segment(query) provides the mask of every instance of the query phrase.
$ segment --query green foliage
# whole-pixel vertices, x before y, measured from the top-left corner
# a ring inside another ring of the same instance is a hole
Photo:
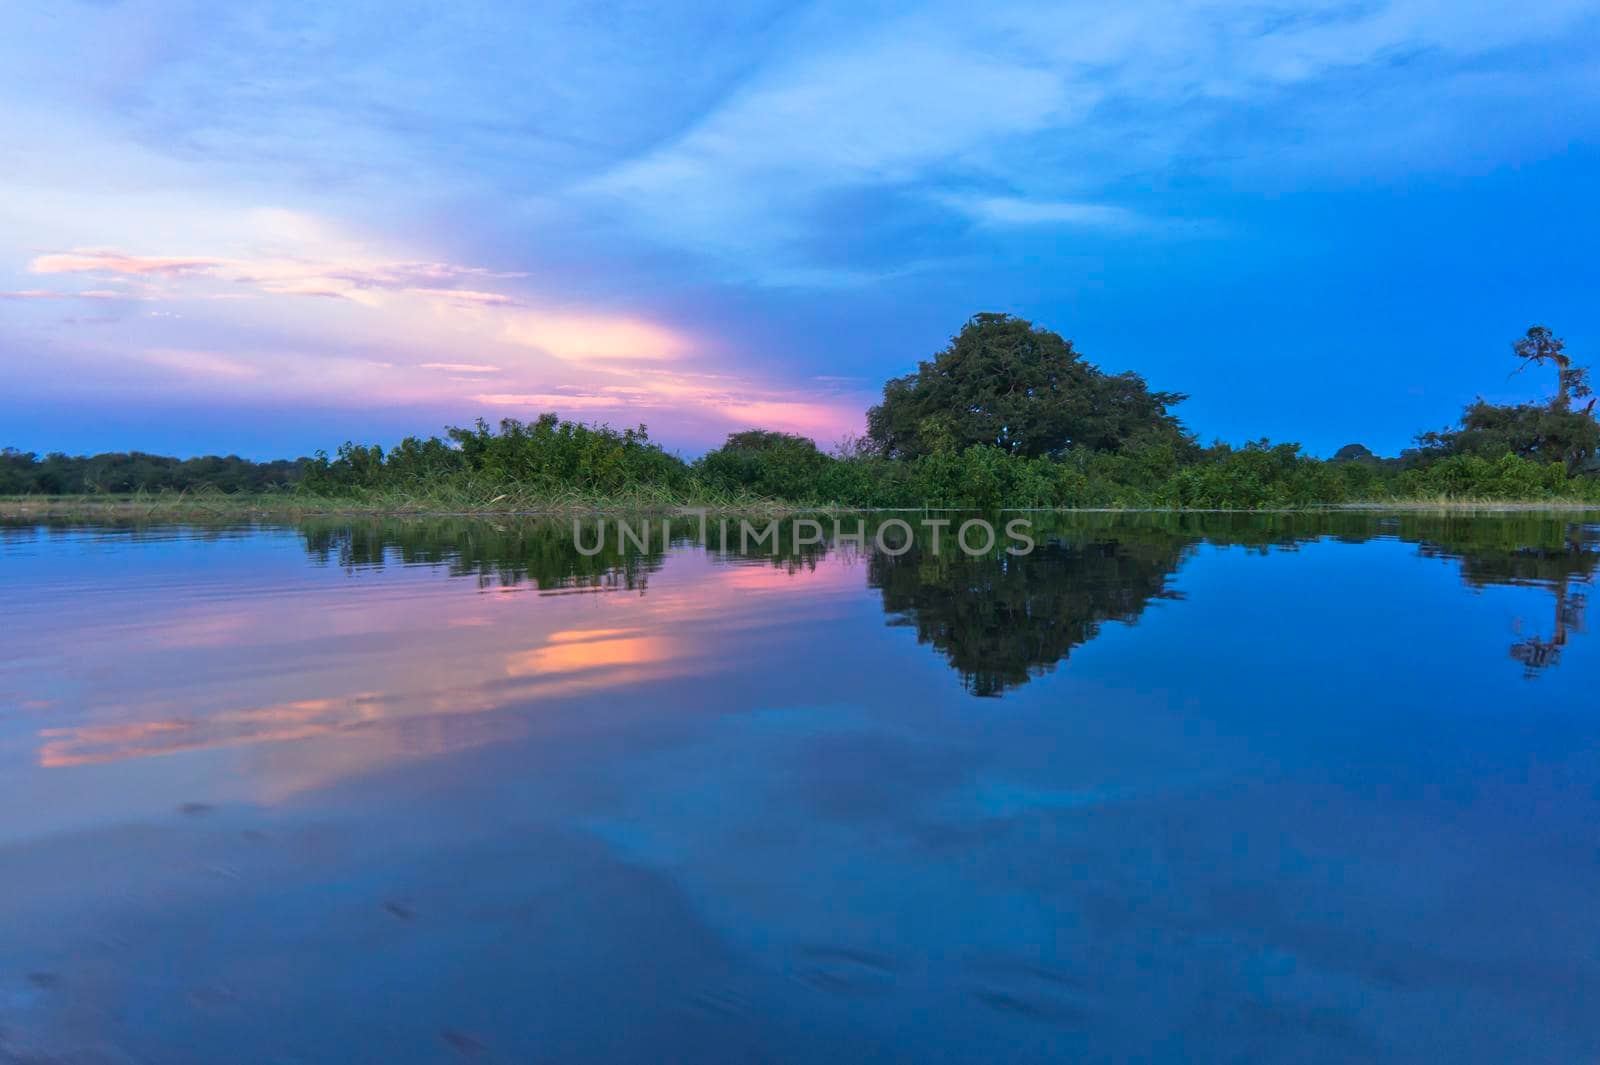
[[[1264,438],[1236,450],[1223,443],[1212,447],[1202,461],[1179,470],[1174,479],[1175,503],[1182,507],[1216,509],[1251,509],[1345,502],[1346,480],[1333,465],[1303,456],[1297,443],[1274,445]]]
[[[53,452],[43,457],[6,447],[0,454],[0,495],[90,495],[134,492],[186,492],[261,493],[288,489],[298,480],[304,460],[257,463],[235,456],[180,459],[137,452],[73,456]]]
[[[806,486],[816,485],[831,460],[809,438],[793,434],[759,429],[730,434],[722,447],[710,452],[694,464],[694,471],[708,487],[728,491],[748,491],[768,498],[787,498]]]
[[[1600,483],[1592,478],[1569,477],[1563,462],[1539,462],[1509,453],[1493,459],[1473,454],[1453,454],[1421,467],[1405,471],[1396,478],[1392,490],[1398,498],[1436,497],[1495,500],[1553,500],[1560,499],[1600,501]]]
[[[1008,314],[976,314],[940,354],[919,364],[916,372],[887,382],[882,403],[868,411],[869,438],[882,454],[895,459],[957,453],[971,446],[988,446],[1010,455],[1030,457],[1058,454],[1071,446],[1104,451],[1121,447],[1141,436],[1184,437],[1180,423],[1166,410],[1186,397],[1173,393],[1150,392],[1141,376],[1131,373],[1108,375],[1085,361],[1068,340]]]
[[[1348,462],[1375,463],[1379,461],[1376,455],[1364,445],[1359,443],[1352,443],[1343,446],[1331,458],[1336,462]]]
[[[1183,396],[1151,392],[1136,374],[1107,375],[1088,363],[1062,337],[1005,314],[979,314],[933,360],[886,384],[883,403],[869,411],[869,435],[826,454],[804,436],[759,428],[740,432],[691,465],[650,441],[646,427],[617,430],[560,420],[555,414],[447,430],[443,437],[407,438],[391,449],[347,442],[331,457],[258,464],[231,456],[182,460],[135,453],[76,457],[0,451],[0,494],[80,494],[189,492],[264,493],[296,488],[299,498],[352,500],[386,509],[559,509],[596,505],[817,505],[853,508],[1116,508],[1259,509],[1407,499],[1600,501],[1600,429],[1589,405],[1575,410],[1570,400],[1588,395],[1587,379],[1549,330],[1535,326],[1513,348],[1526,363],[1555,365],[1560,389],[1548,403],[1499,406],[1478,400],[1465,410],[1458,426],[1418,437],[1419,448],[1396,459],[1380,459],[1361,444],[1349,444],[1326,463],[1303,454],[1298,445],[1256,441],[1237,448],[1221,443],[1202,450],[1167,409]]]
[[[613,494],[644,486],[674,491],[688,486],[689,472],[686,463],[650,442],[645,426],[618,431],[606,426],[588,426],[559,419],[555,414],[544,414],[531,424],[505,418],[495,430],[481,419],[471,428],[450,427],[445,438],[407,438],[386,454],[381,447],[345,443],[331,460],[321,451],[307,465],[301,485],[305,491],[326,494],[404,489],[428,489],[441,485],[472,491],[501,493],[570,491]]]
[[[1444,457],[1468,455],[1493,459],[1508,453],[1543,464],[1559,462],[1572,474],[1591,466],[1600,450],[1600,426],[1588,411],[1573,411],[1556,403],[1542,404],[1492,405],[1479,398],[1465,409],[1459,427],[1423,434],[1417,438],[1422,450],[1421,459],[1424,464]]]

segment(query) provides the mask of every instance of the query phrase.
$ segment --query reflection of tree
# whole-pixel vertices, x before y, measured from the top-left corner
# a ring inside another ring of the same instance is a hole
[[[970,557],[955,550],[934,554],[923,544],[897,557],[877,552],[870,557],[868,583],[879,589],[893,623],[915,627],[920,642],[933,644],[961,674],[967,689],[979,696],[996,696],[1050,670],[1076,647],[1095,638],[1104,620],[1132,621],[1152,598],[1174,598],[1166,586],[1191,541],[1174,536],[1123,542],[1093,533],[1074,536],[1050,536],[1027,555]]]
[[[994,697],[1050,670],[1076,647],[1095,638],[1103,620],[1135,621],[1150,599],[1172,597],[1167,584],[1196,542],[1263,552],[1289,550],[1320,539],[1357,544],[1380,538],[1417,544],[1419,555],[1458,562],[1463,581],[1471,587],[1518,586],[1549,589],[1555,602],[1552,633],[1532,636],[1513,644],[1510,654],[1532,675],[1556,663],[1571,634],[1582,631],[1586,592],[1600,566],[1600,528],[1554,514],[1294,513],[1172,513],[1032,515],[1040,546],[1031,556],[970,558],[954,551],[935,556],[920,545],[899,558],[872,553],[868,573],[894,623],[915,626],[919,639],[941,651],[975,694]]]
[[[1569,515],[1335,511],[1278,513],[1131,513],[1029,514],[1038,548],[1030,555],[967,557],[946,538],[938,554],[920,533],[906,554],[894,557],[871,547],[881,522],[902,519],[881,514],[865,518],[863,540],[832,542],[834,516],[821,517],[828,543],[796,543],[787,518],[777,540],[745,545],[732,518],[726,536],[717,517],[701,529],[698,517],[674,517],[664,544],[657,516],[647,549],[619,543],[613,523],[601,552],[587,555],[575,544],[571,520],[438,518],[312,519],[297,526],[309,554],[321,563],[357,569],[399,564],[434,566],[484,586],[530,584],[545,590],[644,590],[671,550],[701,550],[725,564],[776,566],[793,573],[811,568],[828,553],[865,559],[868,579],[894,623],[915,627],[919,640],[939,649],[976,695],[998,695],[1045,672],[1095,636],[1104,620],[1134,621],[1152,598],[1172,597],[1167,584],[1196,543],[1236,546],[1260,553],[1291,550],[1318,540],[1357,544],[1380,538],[1415,544],[1421,556],[1453,561],[1468,587],[1513,586],[1545,589],[1552,596],[1552,627],[1511,644],[1510,653],[1530,677],[1556,664],[1573,634],[1583,632],[1588,590],[1600,569],[1600,527]],[[129,520],[83,523],[31,520],[0,523],[0,541],[25,540],[40,533],[160,540],[174,535],[172,526]],[[182,535],[221,539],[252,535],[258,529],[236,524],[185,525]],[[840,516],[845,533],[858,528],[856,516]],[[593,523],[589,518],[582,542],[593,546]],[[764,530],[771,516],[751,520]]]
[[[1582,523],[1545,517],[1505,517],[1493,520],[1457,521],[1435,531],[1419,548],[1425,556],[1459,559],[1464,583],[1477,588],[1499,585],[1544,588],[1553,595],[1553,620],[1549,636],[1535,634],[1514,642],[1509,649],[1510,657],[1523,664],[1525,677],[1534,678],[1541,670],[1557,665],[1570,634],[1583,631],[1587,592],[1600,565],[1600,530]]]
[[[1582,631],[1583,611],[1587,598],[1584,593],[1570,590],[1564,582],[1556,588],[1554,634],[1548,641],[1536,635],[1515,643],[1509,648],[1510,656],[1525,665],[1525,676],[1531,678],[1537,675],[1538,670],[1559,663],[1561,650],[1566,644],[1569,631]]]
[[[698,516],[593,516],[581,518],[575,534],[573,519],[528,518],[495,520],[467,518],[331,519],[302,522],[298,528],[309,554],[320,562],[352,569],[380,568],[391,563],[444,567],[452,576],[476,578],[481,586],[532,584],[541,590],[586,589],[645,591],[650,577],[663,567],[670,547],[700,544],[724,561],[776,566],[792,572],[813,567],[827,552],[826,544],[795,544],[791,522],[780,521],[778,535],[768,540],[740,539],[737,518],[725,530],[719,520],[708,520],[703,531]],[[624,539],[618,531],[619,520],[627,524],[632,538]],[[773,520],[765,518],[751,522],[759,532]]]
[[[464,519],[389,519],[303,522],[299,527],[309,554],[320,561],[350,569],[383,567],[387,564],[424,565],[446,568],[453,577],[475,577],[481,586],[531,584],[542,590],[577,588],[643,590],[650,576],[662,567],[667,551],[657,521],[645,551],[619,543],[611,524],[603,547],[596,555],[580,552],[570,521],[536,520],[498,520]],[[583,529],[584,544],[590,548],[597,542],[592,520]],[[674,535],[681,538],[684,530],[675,527]]]

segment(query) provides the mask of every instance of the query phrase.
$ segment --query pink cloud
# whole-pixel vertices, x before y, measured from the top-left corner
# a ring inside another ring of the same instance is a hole
[[[420,364],[420,368],[447,372],[457,374],[493,374],[501,372],[501,368],[496,365],[468,363],[436,362],[428,362]]]
[[[137,254],[101,247],[42,253],[30,263],[34,273],[102,275],[108,281],[81,294],[30,290],[0,296],[20,300],[83,299],[181,301],[184,321],[163,312],[162,336],[134,359],[180,376],[194,393],[314,397],[319,402],[432,405],[454,418],[474,407],[527,416],[553,410],[568,417],[658,421],[708,441],[724,432],[758,426],[803,433],[825,443],[861,429],[861,398],[832,378],[786,388],[780,381],[712,371],[696,358],[711,351],[699,336],[625,310],[585,307],[541,308],[537,300],[500,284],[521,274],[381,253],[369,241],[320,225],[285,226],[275,220],[257,236],[207,250],[257,249],[223,256]],[[211,350],[222,326],[240,334],[224,355]],[[362,356],[371,351],[394,351],[395,366],[381,366]],[[250,330],[266,325],[272,339],[253,345]],[[93,357],[125,361],[128,352],[106,349]]]
[[[477,402],[492,406],[523,407],[542,412],[551,410],[562,411],[572,411],[619,407],[625,404],[619,397],[591,395],[573,395],[554,393],[497,393],[476,395],[471,398]]]
[[[503,294],[465,289],[419,287],[409,287],[401,290],[406,293],[473,306],[515,306],[521,302]]]
[[[686,339],[668,328],[641,320],[597,315],[566,315],[529,312],[512,317],[505,330],[506,339],[515,344],[539,350],[560,359],[572,361],[603,360],[649,360],[672,359],[685,353],[689,346]]]
[[[233,378],[258,378],[262,372],[259,368],[214,353],[199,351],[161,350],[144,352],[142,361],[152,365],[196,375]]]
[[[861,409],[855,405],[787,400],[733,401],[719,407],[730,423],[800,433],[827,445],[850,433],[860,433],[865,427]]]
[[[61,292],[45,290],[23,290],[17,291],[0,292],[0,299],[21,300],[71,300],[78,299],[101,300],[135,298],[126,293],[104,290],[90,290],[74,292]]]
[[[223,260],[201,257],[142,256],[108,249],[75,249],[71,252],[48,254],[36,257],[29,265],[30,272],[38,274],[75,273],[105,273],[135,276],[178,276],[207,272],[221,265]]]

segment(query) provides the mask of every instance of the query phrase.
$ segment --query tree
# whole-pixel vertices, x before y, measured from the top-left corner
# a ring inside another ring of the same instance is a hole
[[[1509,453],[1543,463],[1562,462],[1569,477],[1591,466],[1600,452],[1600,424],[1593,418],[1593,399],[1582,410],[1572,410],[1571,401],[1590,395],[1587,368],[1573,366],[1564,344],[1548,327],[1535,325],[1513,344],[1513,352],[1524,361],[1517,372],[1531,364],[1555,365],[1558,375],[1556,394],[1546,403],[1496,405],[1479,398],[1465,408],[1459,426],[1417,436],[1422,462],[1453,455],[1473,455],[1492,460]]]
[[[1565,342],[1545,326],[1536,325],[1529,328],[1524,336],[1513,343],[1514,354],[1524,361],[1515,373],[1532,364],[1552,364],[1557,368],[1558,388],[1552,404],[1555,408],[1564,411],[1570,408],[1571,399],[1589,395],[1591,391],[1587,382],[1588,368],[1574,368],[1570,357],[1565,354]],[[1594,408],[1591,401],[1588,409]]]
[[[745,490],[776,498],[811,498],[817,494],[819,477],[835,461],[821,451],[811,439],[800,435],[770,430],[753,429],[730,434],[722,447],[706,454],[695,465],[696,472],[712,487],[729,491]]]
[[[1142,437],[1188,438],[1168,408],[1187,398],[1181,394],[1150,391],[1142,377],[1130,372],[1110,376],[1084,360],[1067,339],[1008,314],[982,313],[974,316],[933,360],[920,362],[916,372],[886,382],[882,403],[868,411],[868,437],[881,454],[902,458],[956,451],[975,445],[990,445],[1010,454],[1029,457],[1055,454],[1072,447],[1111,451]]]
[[[1339,462],[1354,462],[1373,463],[1377,462],[1377,457],[1369,448],[1359,443],[1353,443],[1342,446],[1334,455],[1332,461]]]
[[[1496,405],[1479,398],[1465,409],[1458,427],[1424,434],[1416,438],[1427,456],[1474,455],[1493,460],[1509,453],[1543,463],[1562,462],[1569,477],[1587,468],[1600,450],[1600,426],[1587,411],[1574,411],[1551,404]]]

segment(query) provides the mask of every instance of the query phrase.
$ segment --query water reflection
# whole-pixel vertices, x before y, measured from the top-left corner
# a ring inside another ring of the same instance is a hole
[[[1327,539],[1352,545],[1383,538],[1416,544],[1419,556],[1455,561],[1468,588],[1502,586],[1545,588],[1553,599],[1548,629],[1531,617],[1509,651],[1530,679],[1557,663],[1571,635],[1583,631],[1587,591],[1600,564],[1600,526],[1576,516],[1520,513],[1470,514],[1055,514],[1028,515],[1037,544],[1031,553],[1016,556],[999,545],[981,558],[915,538],[905,552],[874,549],[878,525],[904,517],[860,516],[859,538],[835,539],[836,520],[826,519],[822,544],[796,544],[787,527],[773,550],[753,550],[730,529],[691,518],[674,518],[644,551],[613,535],[598,554],[582,553],[567,522],[439,522],[311,523],[299,528],[312,558],[350,568],[429,564],[486,585],[515,586],[526,580],[543,590],[645,590],[673,548],[700,546],[725,562],[770,565],[788,571],[813,568],[828,555],[864,558],[869,586],[878,590],[890,624],[914,628],[919,642],[938,650],[975,696],[997,696],[1064,663],[1074,648],[1093,639],[1107,620],[1133,624],[1151,601],[1180,597],[1170,584],[1198,544],[1271,552]],[[626,655],[630,645],[616,643],[597,652]]]
[[[1095,638],[1104,621],[1135,622],[1151,600],[1177,597],[1167,586],[1193,543],[1180,537],[1118,537],[1103,529],[1056,530],[1041,537],[1031,553],[1013,556],[1002,553],[980,558],[918,546],[900,556],[873,553],[869,565],[868,582],[881,592],[883,607],[892,624],[914,627],[919,641],[937,649],[960,675],[967,690],[978,696],[996,696],[1065,662],[1072,649]]]
[[[1079,646],[1093,640],[1106,622],[1136,623],[1150,602],[1179,598],[1172,581],[1200,545],[1271,553],[1322,541],[1356,544],[1385,539],[1416,545],[1418,556],[1455,563],[1467,588],[1538,588],[1550,593],[1549,610],[1520,619],[1508,652],[1530,678],[1557,664],[1572,635],[1582,632],[1588,591],[1600,566],[1600,526],[1579,516],[1542,513],[1452,514],[1297,513],[1293,514],[1027,514],[1037,547],[1021,556],[998,547],[980,558],[917,538],[904,553],[875,548],[876,528],[903,516],[868,515],[851,518],[860,534],[836,539],[839,519],[821,520],[822,543],[798,543],[789,524],[775,541],[753,546],[728,525],[691,516],[635,522],[650,534],[645,547],[615,534],[584,551],[571,522],[540,520],[309,520],[294,527],[306,555],[315,563],[355,574],[392,567],[424,567],[471,580],[482,590],[534,589],[542,594],[629,592],[642,597],[672,554],[693,551],[725,568],[706,571],[706,604],[733,588],[739,567],[767,567],[781,573],[814,572],[822,562],[863,567],[865,585],[877,591],[889,625],[907,627],[945,659],[973,696],[998,696],[1056,668]],[[512,677],[553,677],[565,673],[661,665],[686,652],[679,644],[634,624],[614,630],[578,632],[512,654],[505,672]],[[83,528],[0,523],[0,541],[19,547],[37,535],[69,535],[103,541],[159,542],[179,534],[169,528],[131,523]],[[243,613],[209,610],[200,618],[169,618],[162,631],[167,642],[197,649],[242,637]],[[317,699],[241,712],[263,721],[331,716]],[[340,697],[333,718],[353,722],[377,695],[358,693]],[[180,535],[217,541],[250,537],[251,527],[184,529]],[[490,626],[491,614],[448,618],[451,627]],[[163,723],[150,732],[174,737],[189,730]],[[458,703],[477,706],[486,700],[455,694]]]
[[[1036,515],[1033,554],[883,553],[867,537],[753,550],[689,517],[647,547],[580,553],[565,522],[327,521],[286,528],[0,527],[0,603],[11,620],[0,664],[0,1061],[368,1061],[509,1060],[876,1061],[1593,1060],[1600,865],[1590,841],[1600,809],[1600,741],[1588,698],[1600,664],[1581,634],[1582,606],[1600,562],[1600,526],[1574,515]]]

